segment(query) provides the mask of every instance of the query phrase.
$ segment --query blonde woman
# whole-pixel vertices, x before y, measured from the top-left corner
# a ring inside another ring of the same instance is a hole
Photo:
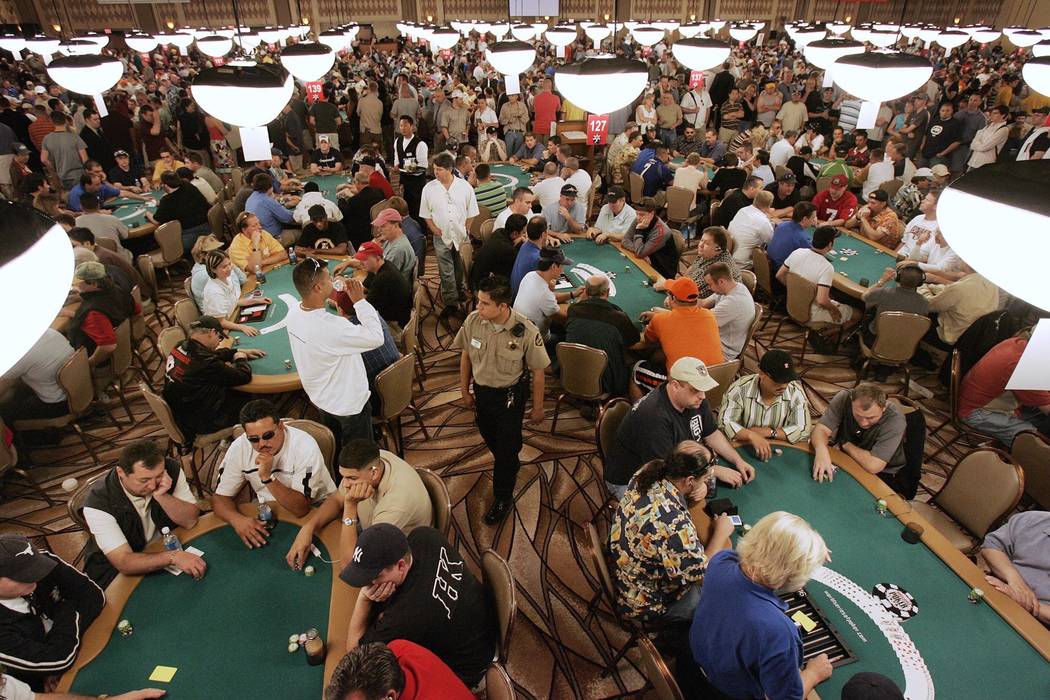
[[[690,632],[690,645],[693,657],[703,670],[710,685],[726,695],[741,699],[778,698],[804,698],[819,683],[831,676],[832,668],[826,653],[811,659],[803,669],[801,636],[793,621],[785,614],[787,606],[776,594],[800,590],[824,563],[830,560],[830,552],[822,538],[803,518],[779,510],[765,516],[739,541],[737,550],[724,550],[713,556],[708,563],[701,596]]]
[[[205,259],[205,267],[209,279],[203,290],[201,311],[203,315],[212,316],[219,319],[224,329],[242,332],[249,336],[259,335],[259,330],[251,326],[235,323],[227,318],[235,309],[256,304],[268,304],[272,301],[266,297],[247,298],[241,296],[241,281],[234,271],[234,266],[228,255],[220,250],[214,250],[207,253]]]
[[[650,135],[655,134],[657,126],[658,120],[655,104],[655,96],[651,93],[645,93],[642,103],[638,105],[635,111],[635,120],[638,126],[639,131],[644,135]]]

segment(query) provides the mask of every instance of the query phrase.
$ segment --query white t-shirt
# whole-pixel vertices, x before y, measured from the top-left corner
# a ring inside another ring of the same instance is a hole
[[[866,200],[870,193],[878,189],[885,182],[894,179],[894,170],[892,161],[886,160],[878,162],[873,162],[869,165],[868,170],[867,177],[862,187],[862,191],[863,199]]]
[[[831,287],[833,282],[835,272],[832,263],[822,254],[807,248],[794,250],[784,262],[784,266],[794,273],[820,286]]]
[[[706,186],[708,179],[705,170],[691,166],[685,165],[675,170],[672,186],[685,188],[693,192],[693,198],[692,207],[696,207],[696,191],[700,188]]]
[[[343,217],[342,212],[335,203],[329,200],[320,192],[307,192],[302,195],[299,203],[295,208],[293,212],[293,220],[297,223],[304,226],[310,222],[309,209],[316,205],[322,205],[325,209],[327,218],[331,221],[341,221]]]
[[[21,379],[37,396],[42,402],[54,404],[65,401],[67,397],[57,380],[58,372],[74,353],[73,349],[68,340],[59,331],[48,328],[30,349],[10,368],[3,375],[3,379]]]
[[[542,208],[558,202],[560,195],[560,191],[566,182],[559,176],[543,179],[531,188],[538,199]]]
[[[566,180],[566,184],[571,184],[576,186],[578,193],[577,197],[579,201],[586,203],[593,182],[591,176],[584,169],[578,169]]]
[[[786,139],[782,139],[773,144],[770,150],[770,166],[774,168],[781,166],[786,166],[788,161],[795,153],[794,146]]]
[[[380,346],[384,343],[383,322],[375,308],[364,299],[353,305],[360,324],[356,324],[323,308],[304,312],[300,304],[291,304],[286,319],[290,348],[305,392],[316,407],[336,416],[351,416],[360,413],[370,396],[365,368],[361,354]]]
[[[636,218],[636,211],[629,205],[625,203],[619,214],[615,216],[612,212],[611,205],[607,203],[602,206],[595,222],[595,227],[602,233],[608,233],[623,236],[635,222]]]
[[[718,323],[724,358],[729,361],[737,358],[743,350],[743,346],[746,340],[748,331],[755,315],[755,309],[753,297],[744,284],[737,282],[732,291],[726,295],[714,294],[715,302],[712,311]]]
[[[492,230],[495,231],[505,227],[507,219],[514,213],[508,205],[496,218]]]
[[[802,134],[796,142],[796,147],[799,149],[804,146],[809,145],[814,155],[815,155],[820,151],[824,144],[824,136],[821,134],[816,134],[811,142],[806,134]]]
[[[763,186],[769,185],[775,181],[775,176],[771,164],[769,165],[760,165],[753,170],[752,175],[763,179]]]
[[[107,554],[126,544],[127,539],[114,517],[108,513],[94,508],[84,507],[83,512],[85,521],[101,552]],[[125,494],[136,511],[142,523],[145,540],[147,543],[153,540],[159,531],[150,516],[148,508],[153,500],[152,496],[144,497],[135,496],[124,490]],[[173,497],[190,504],[195,504],[196,500],[189,488],[184,474],[180,471],[171,493]]]
[[[705,89],[699,92],[695,89],[686,92],[681,98],[680,105],[683,109],[698,109],[698,112],[690,114],[683,113],[684,121],[696,128],[702,128],[706,123],[709,111],[712,105],[712,102],[708,91]]]
[[[938,221],[928,219],[924,214],[920,214],[909,221],[902,236],[902,242],[897,252],[906,257],[915,260],[926,260],[932,247],[936,247],[935,236],[939,229]],[[929,234],[924,244],[918,244],[918,238],[925,233]]]
[[[557,312],[559,308],[555,295],[547,281],[539,275],[538,271],[533,270],[523,277],[513,306],[514,310],[526,316],[546,335],[547,318]]]
[[[453,177],[452,182],[448,189],[436,178],[425,185],[421,194],[420,217],[431,220],[441,233],[441,238],[444,244],[457,250],[467,239],[466,220],[479,215],[479,209],[474,190],[465,179]]]
[[[35,700],[37,696],[26,683],[9,675],[4,674],[2,678],[2,685],[0,685],[0,695],[6,700]]]
[[[773,235],[773,226],[768,216],[753,205],[749,205],[740,210],[734,217],[729,225],[728,230],[735,242],[734,259],[741,268],[750,269],[752,262],[752,253],[753,249],[769,243]]]
[[[236,275],[230,274],[225,283],[215,278],[210,278],[203,289],[201,314],[221,318],[227,317],[236,307],[237,303],[241,296],[241,284]]]
[[[335,491],[336,487],[324,462],[323,456],[315,440],[304,431],[285,425],[285,441],[280,451],[274,456],[272,476],[286,487],[304,494],[311,503],[319,502]],[[254,451],[246,435],[241,435],[230,446],[220,466],[219,481],[215,494],[233,498],[247,482],[257,497],[267,501],[276,500],[259,478]]]

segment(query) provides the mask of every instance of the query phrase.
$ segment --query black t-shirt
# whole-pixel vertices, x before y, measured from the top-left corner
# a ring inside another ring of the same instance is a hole
[[[925,143],[922,150],[923,155],[928,158],[934,157],[953,143],[960,140],[960,123],[954,119],[942,120],[938,117],[931,122],[927,130]]]
[[[480,281],[489,275],[502,276],[509,279],[515,262],[518,250],[512,242],[508,239],[504,230],[500,229],[494,232],[475,254],[470,274],[471,289],[476,289]]]
[[[403,327],[408,321],[413,305],[412,288],[411,283],[391,264],[385,262],[378,272],[367,276],[364,282],[367,292],[367,300],[378,312],[384,320],[398,323]]]
[[[183,183],[180,187],[162,197],[154,214],[155,221],[163,223],[177,219],[185,230],[208,223],[207,217],[209,206],[206,199],[196,187],[189,183]]]
[[[476,685],[483,675],[495,652],[497,623],[484,588],[467,567],[458,551],[434,528],[420,526],[407,535],[413,561],[404,581],[387,601],[373,605],[377,618],[360,640],[361,644],[379,641],[386,642],[403,639],[419,644],[434,653],[469,687]]]
[[[331,102],[323,101],[319,101],[314,103],[310,110],[310,114],[315,120],[315,127],[318,134],[336,133],[337,127],[336,120],[339,116],[339,111],[337,106]]]
[[[115,166],[108,171],[107,176],[109,182],[114,185],[135,186],[140,186],[140,180],[143,176],[141,168],[133,162],[129,162],[129,169],[125,171],[118,166]]]
[[[740,188],[723,199],[713,218],[712,224],[718,226],[727,227],[739,210],[752,204],[752,200],[745,195]],[[718,175],[726,169],[717,172],[715,177],[717,180]]]
[[[313,153],[312,162],[321,167],[333,168],[339,160],[339,154],[334,148],[330,148],[327,154],[324,154],[320,149],[316,149]]]
[[[697,409],[689,409],[679,412],[672,404],[667,393],[667,384],[664,383],[633,406],[631,411],[620,425],[611,452],[606,458],[604,479],[610,483],[625,485],[641,466],[654,459],[665,459],[678,443],[684,440],[698,441],[711,434],[717,429],[716,421],[706,398]]]
[[[792,207],[800,201],[799,187],[795,186],[787,197],[781,198],[778,193],[779,189],[779,184],[775,182],[763,188],[768,192],[773,193],[773,200],[772,209],[776,210],[788,207]]]
[[[349,241],[346,231],[341,222],[329,220],[325,230],[321,231],[311,222],[305,226],[297,245],[306,248],[311,248],[321,250],[332,249]]]

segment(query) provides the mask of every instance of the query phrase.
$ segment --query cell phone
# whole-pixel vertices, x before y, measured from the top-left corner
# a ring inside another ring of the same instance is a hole
[[[742,526],[742,519],[737,515],[730,515],[729,517],[732,524],[736,527]]]

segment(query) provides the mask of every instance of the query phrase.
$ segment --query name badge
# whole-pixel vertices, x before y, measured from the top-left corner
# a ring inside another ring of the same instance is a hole
[[[472,338],[470,342],[471,346],[475,348],[475,349],[479,349],[483,346],[482,345],[481,341],[475,338]]]

